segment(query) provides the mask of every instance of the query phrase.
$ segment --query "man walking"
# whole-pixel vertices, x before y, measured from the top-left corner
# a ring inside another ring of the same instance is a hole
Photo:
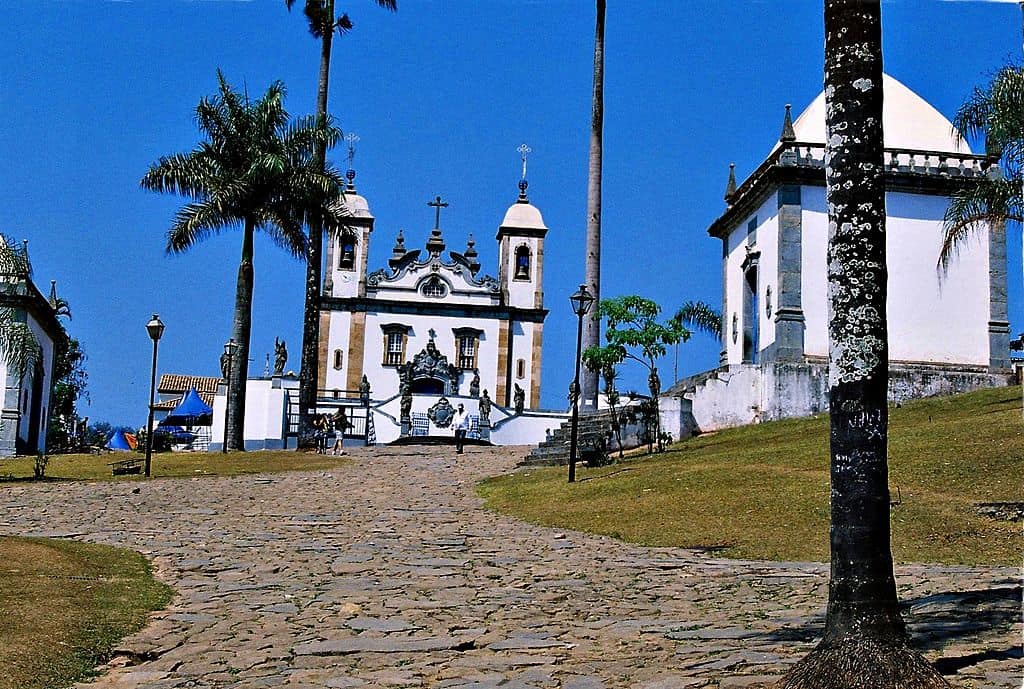
[[[470,424],[469,414],[464,410],[464,405],[460,403],[452,419],[452,423],[454,430],[456,445],[456,454],[463,454],[463,446]]]

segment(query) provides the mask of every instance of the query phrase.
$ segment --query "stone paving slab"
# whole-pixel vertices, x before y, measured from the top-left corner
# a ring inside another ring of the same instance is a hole
[[[163,689],[379,687],[586,689],[748,688],[772,682],[813,646],[823,624],[828,568],[820,564],[733,561],[675,548],[642,548],[603,537],[538,527],[484,510],[472,487],[481,478],[512,470],[524,448],[469,448],[458,458],[447,448],[356,449],[350,463],[331,470],[270,475],[124,482],[21,484],[0,487],[0,533],[58,535],[132,548],[152,557],[157,575],[178,591],[168,610],[154,614],[147,628],[122,642],[108,672],[81,689]],[[898,568],[897,577],[914,643],[959,686],[974,689],[1020,689],[1022,676],[1020,572],[1011,568],[916,566]]]

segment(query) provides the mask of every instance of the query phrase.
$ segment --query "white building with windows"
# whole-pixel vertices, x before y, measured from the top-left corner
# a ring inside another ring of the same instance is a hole
[[[781,138],[763,163],[738,186],[731,168],[726,197],[727,208],[707,231],[722,242],[723,324],[720,368],[677,382],[662,400],[663,422],[684,433],[820,412],[827,410],[828,308],[826,259],[828,222],[825,194],[825,97],[822,92],[793,123],[787,106]],[[984,225],[958,250],[946,270],[939,269],[944,214],[952,193],[989,175],[1000,174],[996,158],[973,154],[948,120],[923,99],[888,74],[884,78],[884,120],[886,183],[890,397],[894,400],[965,391],[979,387],[1007,384],[1009,369],[1005,227]]]

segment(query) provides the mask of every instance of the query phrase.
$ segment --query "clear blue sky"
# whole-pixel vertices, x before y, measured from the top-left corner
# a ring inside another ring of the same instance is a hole
[[[290,112],[307,115],[314,107],[318,49],[299,10],[289,15],[282,0],[6,0],[0,38],[0,232],[29,241],[37,282],[45,289],[53,277],[75,313],[69,329],[88,353],[91,403],[80,411],[94,419],[140,426],[145,418],[151,345],[143,325],[157,311],[168,326],[160,348],[160,371],[215,375],[223,343],[229,334],[241,233],[230,231],[181,256],[164,255],[164,233],[181,199],[140,191],[137,180],[158,156],[191,148],[197,139],[191,113],[199,98],[215,91],[215,68],[256,96],[275,78],[286,82]],[[485,271],[496,274],[494,232],[517,192],[519,143],[531,145],[530,196],[551,228],[546,249],[543,405],[563,408],[572,366],[575,325],[567,299],[582,277],[594,9],[590,0],[403,1],[394,15],[366,0],[339,1],[357,27],[336,44],[330,107],[344,129],[359,133],[358,185],[378,219],[371,246],[371,268],[384,266],[399,226],[411,248],[423,245],[434,217],[425,202],[440,193],[452,203],[442,223],[450,249],[462,250],[467,233],[475,233]],[[813,0],[708,3],[696,0],[632,2],[610,1],[607,18],[603,281],[605,296],[636,293],[654,298],[668,310],[691,298],[720,304],[720,243],[704,230],[720,214],[729,161],[743,177],[761,161],[778,136],[785,102],[800,112],[821,89],[823,50],[822,2]],[[1017,4],[902,0],[884,3],[885,69],[950,117],[971,88],[1007,59],[1020,59],[1021,25]],[[259,373],[277,335],[286,339],[296,370],[301,338],[303,266],[266,241],[257,243],[252,372]],[[680,375],[716,366],[718,345],[699,334],[680,352]],[[1009,243],[1013,333],[1022,329],[1019,232]],[[643,389],[645,378],[637,372],[624,377],[623,388]],[[671,379],[671,357],[662,366],[662,380]]]

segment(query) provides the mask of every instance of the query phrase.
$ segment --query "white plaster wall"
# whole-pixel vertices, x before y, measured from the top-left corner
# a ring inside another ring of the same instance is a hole
[[[743,346],[743,275],[742,266],[747,254],[747,223],[756,216],[758,224],[756,243],[751,248],[762,252],[759,261],[759,305],[760,349],[774,341],[774,323],[766,317],[763,309],[765,287],[770,279],[776,292],[775,278],[777,274],[778,220],[777,195],[773,193],[755,212],[745,217],[729,234],[727,244],[727,258],[725,294],[726,300],[726,310],[723,316],[726,338],[727,363],[732,364],[742,364]],[[737,336],[734,341],[732,328],[733,314],[737,317]],[[773,305],[778,301],[773,293]]]
[[[263,443],[269,441],[272,447],[283,442],[283,436],[286,411],[284,389],[274,388],[272,380],[258,379],[248,379],[246,389],[246,406],[244,424],[244,439],[246,443]],[[224,436],[225,402],[226,398],[222,386],[213,403],[213,424],[211,428],[211,442],[219,449],[222,445]]]
[[[52,376],[54,357],[54,343],[36,320],[28,313],[27,322],[29,328],[37,340],[41,348],[42,392],[38,433],[39,441],[38,451],[46,452],[46,429],[50,412],[50,394],[53,382]],[[33,381],[27,375],[23,382],[22,390],[29,393],[28,404],[21,416],[18,435],[23,440],[27,440],[31,430],[30,424],[32,408],[36,402],[32,397]]]
[[[514,322],[513,327],[513,343],[510,355],[512,367],[512,383],[509,387],[509,400],[513,401],[514,384],[518,384],[525,392],[526,405],[529,406],[532,392],[532,369],[534,364],[532,355],[533,343],[533,334],[536,324],[532,323]],[[525,362],[525,374],[522,379],[517,376],[517,361],[522,358]]]
[[[332,311],[330,315],[327,336],[328,342],[328,349],[326,363],[325,388],[345,390],[347,386],[348,373],[350,365],[348,343],[351,325],[352,313],[345,311]],[[334,368],[334,352],[339,349],[342,353],[342,366],[340,370]]]
[[[890,359],[894,361],[932,362],[988,365],[989,274],[987,229],[978,232],[964,244],[945,276],[936,268],[943,236],[942,218],[947,202],[945,197],[891,192],[886,194],[887,212],[888,316]],[[806,322],[805,351],[808,355],[827,356],[827,217],[823,187],[803,187],[803,305]]]
[[[553,432],[568,419],[568,414],[561,412],[551,412],[527,411],[520,415],[511,417],[508,421],[501,424],[491,432],[491,443],[498,445],[535,445],[545,440],[549,432]],[[494,415],[492,411],[492,420]]]
[[[752,423],[760,419],[761,409],[761,375],[759,366],[740,365],[729,367],[728,371],[720,373],[709,379],[692,394],[685,397],[691,401],[691,411],[698,428],[703,432]]]

